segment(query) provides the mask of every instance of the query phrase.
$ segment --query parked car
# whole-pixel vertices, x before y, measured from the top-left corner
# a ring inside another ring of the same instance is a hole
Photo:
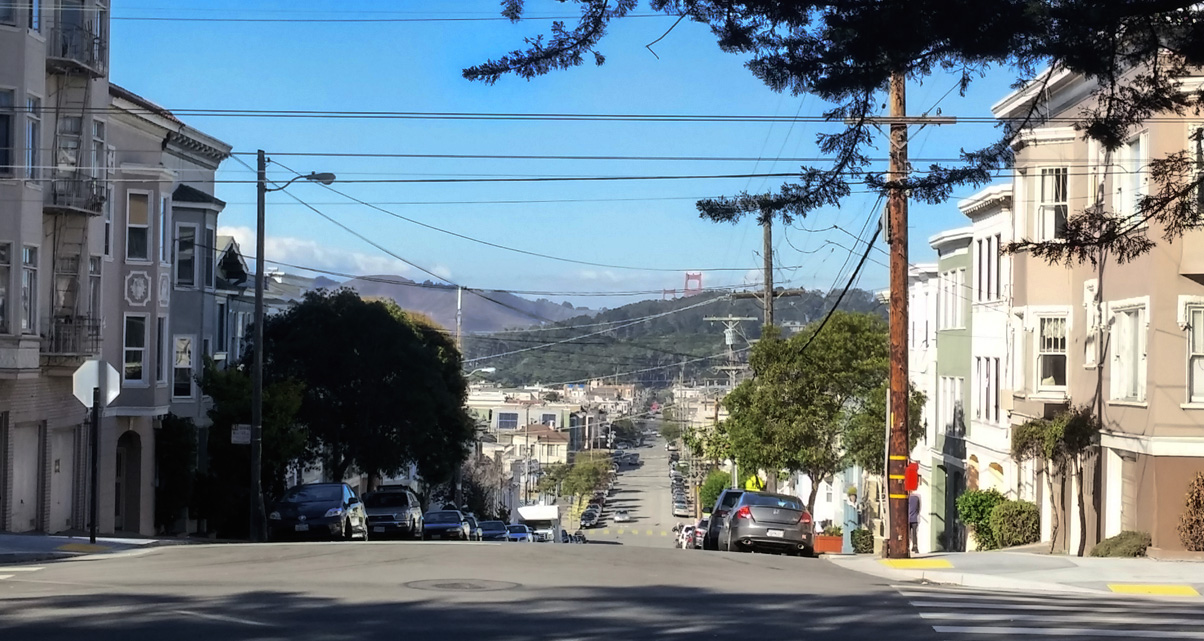
[[[678,517],[686,517],[693,516],[689,507],[684,501],[675,501],[672,510],[673,516]]]
[[[694,530],[694,535],[691,542],[691,546],[695,549],[702,549],[704,537],[708,527],[710,517],[704,516],[698,522]]]
[[[573,543],[583,544],[587,542],[586,535],[581,531],[579,530],[573,534],[572,539]]]
[[[328,538],[348,540],[358,537],[368,540],[368,519],[364,506],[353,490],[345,483],[302,484],[289,489],[280,500],[273,504],[268,513],[268,535],[271,540],[291,538]]]
[[[616,523],[624,523],[631,522],[634,520],[632,518],[626,510],[619,510],[615,512],[613,520]]]
[[[813,554],[813,526],[811,517],[798,497],[764,492],[746,491],[740,497],[727,516],[723,518],[718,535],[719,550],[745,552],[761,549],[809,556]]]
[[[369,528],[374,538],[380,538],[401,536],[416,538],[420,537],[422,532],[423,515],[418,499],[408,490],[387,490],[383,488],[363,495],[363,502],[367,515]]]
[[[694,526],[687,525],[682,527],[678,532],[675,541],[675,547],[684,549],[687,545],[687,541],[691,541],[693,538]]]
[[[722,491],[713,507],[704,540],[703,550],[718,550],[718,533],[721,522],[738,500],[744,490],[728,488]]]
[[[507,525],[508,536],[508,540],[512,542],[535,542],[535,536],[528,526],[520,524]]]
[[[458,510],[441,510],[425,513],[423,521],[423,540],[441,539],[468,540],[471,534],[466,516]]]
[[[562,529],[558,532],[560,532],[559,543],[566,544],[571,542],[571,537],[567,531],[567,530]]]
[[[483,531],[475,517],[471,515],[466,515],[465,517],[469,534],[468,539],[472,541],[483,541]]]
[[[494,520],[489,521],[483,521],[478,524],[481,531],[481,540],[488,541],[503,541],[507,540],[507,528],[505,522]]]

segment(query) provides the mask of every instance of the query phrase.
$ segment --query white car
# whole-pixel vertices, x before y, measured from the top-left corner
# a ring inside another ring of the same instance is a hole
[[[512,524],[507,527],[508,535],[507,533],[508,541],[513,542],[535,542],[534,534],[528,526],[520,524]]]
[[[689,517],[693,516],[693,513],[685,502],[678,501],[673,503],[673,516],[678,517]]]
[[[680,530],[676,541],[676,547],[685,549],[691,547],[694,536],[695,526],[687,525]]]
[[[614,514],[613,521],[616,523],[624,523],[633,521],[632,517],[624,510],[619,510]]]

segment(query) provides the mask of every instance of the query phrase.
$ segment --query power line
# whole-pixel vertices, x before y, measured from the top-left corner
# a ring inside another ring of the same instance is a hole
[[[284,24],[327,24],[331,23],[352,24],[388,24],[411,23],[466,22],[510,22],[509,18],[502,16],[460,17],[371,18],[223,18],[167,16],[112,15],[109,20],[129,22],[183,22],[206,23],[261,23]],[[538,20],[577,20],[582,16],[535,15],[531,16],[523,15],[523,21]],[[662,18],[673,17],[665,14],[627,14],[621,18]]]

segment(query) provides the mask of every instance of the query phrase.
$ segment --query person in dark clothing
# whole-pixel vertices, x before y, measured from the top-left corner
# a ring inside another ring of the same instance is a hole
[[[918,553],[918,526],[920,518],[920,498],[917,493],[913,492],[908,495],[908,513],[909,535],[912,553]]]

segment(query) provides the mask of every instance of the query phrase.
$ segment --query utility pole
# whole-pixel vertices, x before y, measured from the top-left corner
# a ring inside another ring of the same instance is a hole
[[[714,322],[722,322],[724,326],[724,332],[727,355],[727,365],[718,367],[717,369],[728,373],[730,385],[734,388],[737,373],[745,369],[743,365],[737,364],[734,349],[736,330],[741,322],[752,322],[759,320],[754,317],[735,317],[730,315],[725,317],[704,317],[703,321]],[[772,305],[772,298],[767,298],[770,306]]]
[[[456,340],[457,346],[463,353],[462,338],[462,299],[463,287],[457,287],[457,300],[456,323]]]
[[[764,325],[769,326],[774,325],[774,300],[772,238],[772,219],[767,219],[763,224],[763,252],[764,274]]]
[[[267,159],[264,150],[257,150],[257,225],[256,252],[256,284],[254,302],[253,364],[252,371],[251,463],[250,468],[251,495],[250,540],[256,542],[266,540],[263,531],[265,527],[262,488],[262,413],[264,345],[265,216]]]
[[[889,401],[888,408],[891,418],[888,457],[889,538],[884,550],[887,558],[909,558],[908,493],[905,488],[905,471],[909,459],[908,444],[909,407],[908,340],[908,205],[906,193],[896,185],[907,177],[908,169],[908,124],[900,119],[906,117],[905,74],[899,70],[891,74],[889,103],[891,116],[890,133],[889,178],[896,186],[891,189],[887,199],[890,261],[889,325],[890,341]]]

